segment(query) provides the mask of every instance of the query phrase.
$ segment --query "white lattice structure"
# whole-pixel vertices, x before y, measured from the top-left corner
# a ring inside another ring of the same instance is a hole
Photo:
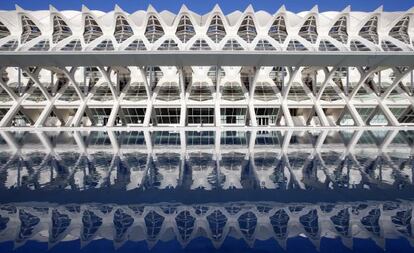
[[[158,12],[151,6],[145,11],[140,10],[130,14],[116,6],[113,11],[106,13],[82,7],[82,11],[59,11],[52,7],[44,11],[26,11],[19,7],[14,11],[0,11],[0,127],[17,126],[55,127],[118,126],[250,126],[306,127],[311,126],[331,127],[336,126],[404,126],[414,124],[414,78],[413,27],[414,9],[398,12],[383,12],[382,8],[369,12],[353,12],[349,7],[340,12],[319,12],[317,6],[306,12],[293,13],[282,7],[274,14],[255,10],[250,6],[242,12],[237,11],[224,16],[218,5],[206,15],[197,14],[183,6],[177,15],[167,11]]]

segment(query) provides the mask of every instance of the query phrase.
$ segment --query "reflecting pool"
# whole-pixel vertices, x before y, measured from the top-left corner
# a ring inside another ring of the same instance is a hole
[[[414,205],[414,184],[413,179],[414,157],[414,131],[352,131],[330,130],[308,131],[182,131],[66,131],[0,132],[0,252],[36,252],[47,249],[51,252],[94,252],[101,248],[108,252],[179,252],[183,251],[222,252],[330,252],[334,249],[338,252],[400,252],[413,251],[414,242],[412,212]]]

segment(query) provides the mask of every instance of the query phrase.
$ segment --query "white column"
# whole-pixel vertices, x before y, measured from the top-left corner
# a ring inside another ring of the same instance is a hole
[[[180,88],[180,98],[181,102],[180,119],[180,126],[185,126],[186,124],[186,104],[185,87],[184,78],[183,67],[178,67],[179,80]]]
[[[82,102],[78,108],[78,109],[75,114],[72,120],[71,125],[76,127],[80,125],[81,121],[86,109],[87,105],[86,100]]]
[[[215,126],[221,126],[221,119],[220,102],[221,98],[220,83],[220,75],[219,71],[221,67],[217,65],[216,68],[216,96],[212,99],[214,99],[215,109]]]
[[[293,121],[289,110],[287,104],[286,100],[283,100],[281,105],[281,109],[282,109],[285,121],[287,126],[292,127],[294,126],[294,122]]]
[[[250,117],[251,122],[251,126],[257,126],[256,113],[255,115],[254,104],[254,94],[258,78],[259,78],[261,72],[261,68],[260,66],[256,67],[256,68],[253,80],[250,86],[249,102],[248,106]]]
[[[143,126],[149,126],[152,114],[153,105],[153,101],[154,97],[151,90],[150,83],[149,85],[146,75],[145,68],[144,66],[142,67],[138,67],[140,71],[144,85],[146,89],[148,102],[144,118]]]
[[[119,101],[115,101],[110,114],[108,120],[107,125],[105,126],[111,127],[115,125],[115,121],[117,116],[118,116],[118,113],[120,109]]]

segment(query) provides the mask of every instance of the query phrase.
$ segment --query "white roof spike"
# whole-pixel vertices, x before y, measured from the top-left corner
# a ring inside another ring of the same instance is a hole
[[[412,7],[405,12],[410,13],[414,14],[414,6]]]
[[[150,4],[149,4],[147,9],[147,13],[151,12],[156,13],[157,13],[156,9]]]
[[[250,12],[254,13],[254,9],[252,5],[253,4],[249,4],[245,10],[244,12],[247,13],[245,12]]]
[[[286,12],[286,8],[285,5],[282,5],[276,12],[275,14],[284,13]]]
[[[81,11],[84,12],[90,12],[89,8],[84,5],[82,5]]]
[[[342,11],[344,13],[350,13],[351,11],[351,6],[349,5],[345,7]]]
[[[15,4],[16,11],[19,12],[24,12],[25,10],[21,7],[19,5]]]
[[[189,10],[185,4],[183,4],[180,9],[179,12],[180,13],[184,12],[188,12]]]
[[[54,13],[59,12],[54,6],[50,5],[49,6],[49,11]]]
[[[319,13],[318,5],[316,5],[313,7],[311,7],[313,8],[309,11],[315,13]]]
[[[123,9],[117,4],[115,4],[114,11],[119,13],[120,12],[124,13]]]
[[[375,10],[372,12],[378,13],[383,12],[383,5],[380,6]]]
[[[213,7],[212,12],[218,12],[223,13],[219,5],[217,4]]]

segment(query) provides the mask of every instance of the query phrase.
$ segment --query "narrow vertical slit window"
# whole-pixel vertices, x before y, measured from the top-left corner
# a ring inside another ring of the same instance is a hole
[[[54,16],[53,19],[53,31],[52,40],[55,44],[71,36],[72,35],[72,31],[71,30],[67,24],[62,18],[58,16]]]
[[[269,30],[268,35],[275,40],[280,43],[283,44],[288,35],[287,31],[286,26],[285,20],[283,16],[278,16],[273,23]]]
[[[122,43],[133,35],[133,31],[127,20],[122,16],[118,16],[116,19],[115,29],[114,34],[115,40],[116,38],[117,43]]]
[[[145,32],[145,36],[148,40],[150,43],[154,43],[156,41],[164,35],[164,31],[158,19],[153,15],[151,15],[148,19],[146,28]]]
[[[182,16],[177,27],[176,34],[177,37],[184,43],[185,43],[189,40],[196,34],[195,31],[194,27],[190,19],[187,15],[183,15],[185,16]]]
[[[253,17],[249,15],[244,18],[238,30],[238,35],[244,40],[249,43],[253,41],[257,35],[257,33],[254,21],[253,22]]]
[[[88,44],[103,35],[103,33],[101,29],[97,23],[93,18],[92,16],[88,15],[85,18],[85,23],[83,36],[86,44]]]
[[[216,43],[219,43],[226,35],[226,31],[223,23],[220,17],[221,16],[215,15],[212,19],[207,31],[207,36]]]

